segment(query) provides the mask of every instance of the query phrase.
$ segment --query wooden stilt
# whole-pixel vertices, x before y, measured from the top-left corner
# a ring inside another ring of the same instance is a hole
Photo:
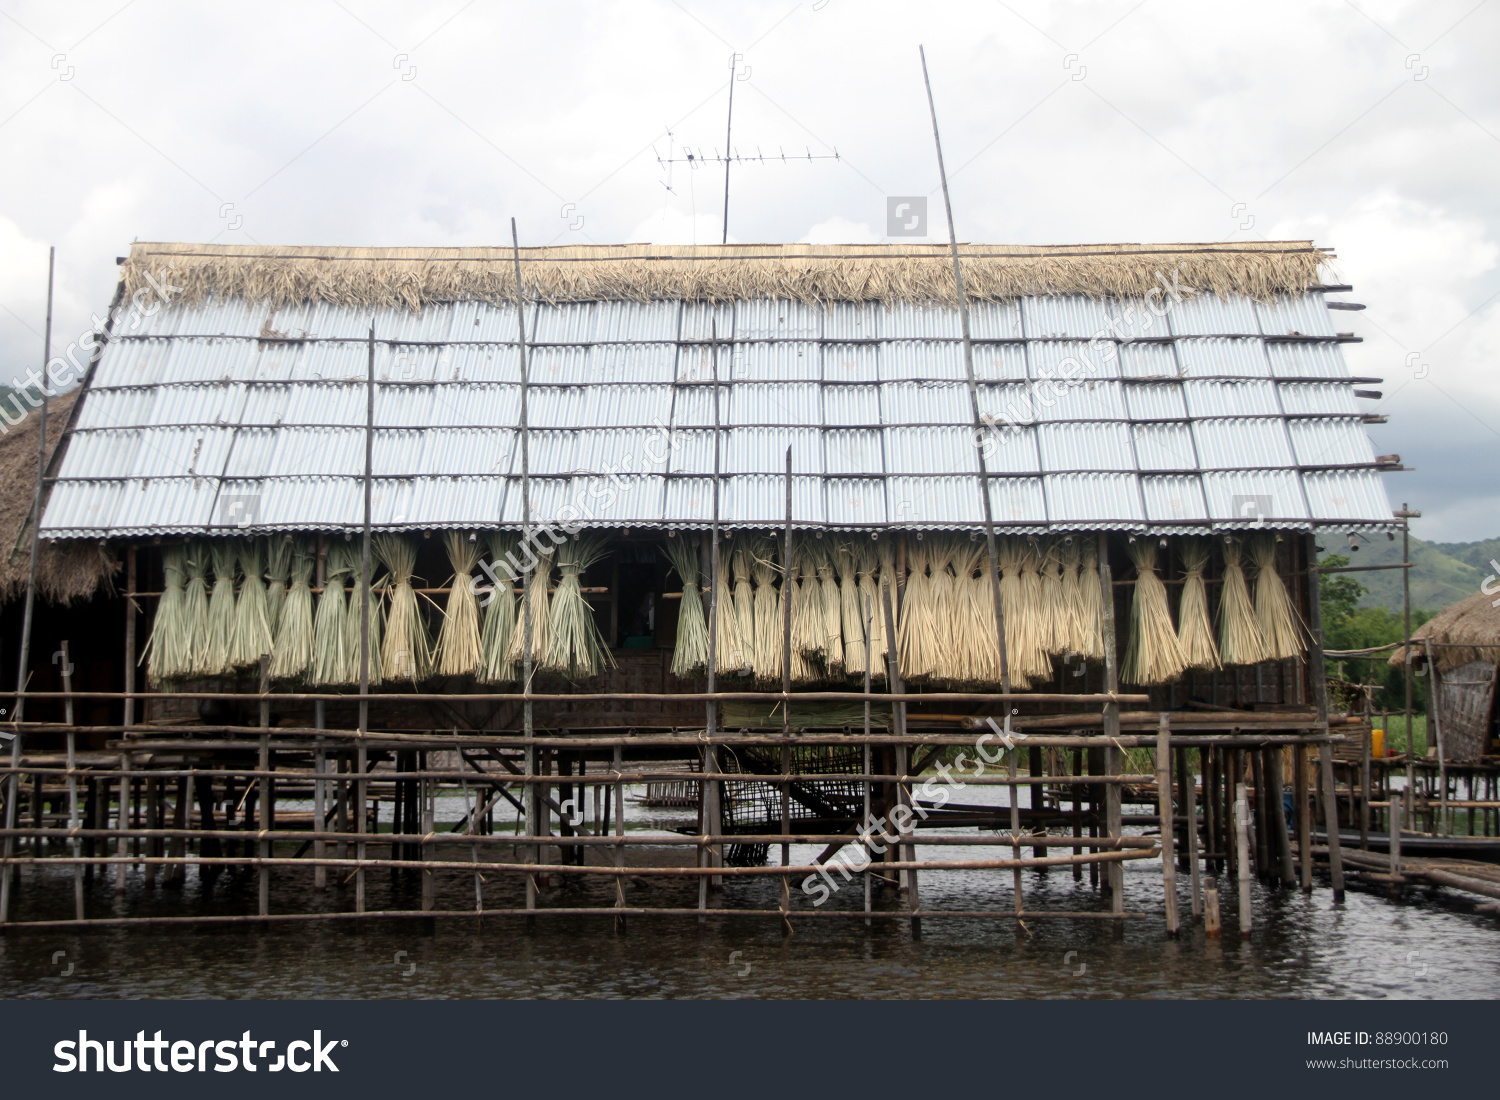
[[[1274,842],[1273,846],[1279,872],[1280,882],[1283,888],[1290,889],[1296,886],[1296,876],[1284,806],[1282,748],[1264,749],[1266,761],[1264,769],[1268,778],[1271,801],[1270,826]]]
[[[1172,751],[1169,713],[1163,710],[1159,723],[1156,748],[1156,771],[1160,822],[1161,855],[1167,935],[1175,939],[1179,933],[1178,899],[1176,893],[1176,871],[1174,845],[1174,818],[1172,794]]]
[[[1335,903],[1343,902],[1345,887],[1342,863],[1338,806],[1333,769],[1332,751],[1328,742],[1324,741],[1319,747],[1324,799],[1325,829],[1328,840],[1329,864]]]
[[[1186,826],[1184,832],[1187,848],[1187,860],[1191,878],[1191,908],[1192,918],[1196,922],[1202,914],[1202,904],[1200,892],[1199,836],[1198,815],[1197,782],[1186,765],[1188,759],[1185,754],[1182,758],[1186,780],[1185,786]]]
[[[1242,778],[1236,776],[1235,799],[1233,811],[1237,858],[1239,925],[1242,937],[1248,937],[1251,933],[1253,920],[1251,895],[1249,815],[1247,787]]]

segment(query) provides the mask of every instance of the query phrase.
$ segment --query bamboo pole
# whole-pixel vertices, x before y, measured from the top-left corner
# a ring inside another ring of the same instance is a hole
[[[138,570],[136,547],[131,544],[126,551],[125,636],[124,687],[127,694],[135,691],[137,662],[136,655],[139,606],[137,602]],[[135,724],[135,698],[126,697],[123,706],[123,724],[127,729]]]
[[[1328,726],[1327,687],[1323,653],[1325,643],[1322,622],[1319,575],[1312,567],[1316,561],[1316,537],[1309,532],[1305,541],[1305,554],[1309,567],[1307,578],[1309,624],[1313,643],[1309,650],[1308,673],[1311,679],[1319,729],[1326,733]],[[1325,826],[1329,840],[1329,865],[1335,903],[1344,899],[1345,887],[1342,864],[1336,788],[1331,750],[1325,742],[1320,748],[1320,763],[1322,780]],[[1408,662],[1410,650],[1410,637],[1408,628],[1407,644]],[[1410,571],[1403,570],[1403,577]]]
[[[1280,749],[1262,749],[1266,759],[1265,770],[1268,776],[1274,774],[1275,782],[1271,806],[1270,823],[1275,842],[1275,853],[1282,887],[1290,889],[1296,886],[1297,882],[1284,806],[1282,779],[1282,754]]]
[[[1112,694],[1118,691],[1117,643],[1111,568],[1109,562],[1109,546],[1107,533],[1099,532],[1098,539],[1099,579],[1103,592],[1103,627],[1105,656],[1104,667],[1106,691]],[[1120,730],[1119,704],[1111,702],[1105,704],[1103,722],[1104,735],[1112,743],[1104,749],[1106,775],[1117,775],[1121,771]],[[1119,837],[1122,831],[1120,790],[1112,784],[1105,787],[1106,832],[1109,837]],[[1111,864],[1106,868],[1112,911],[1123,912],[1123,868]]]
[[[705,686],[710,696],[717,691],[717,654],[720,577],[720,465],[721,461],[720,430],[720,387],[718,373],[716,319],[711,324],[711,363],[713,375],[713,459],[711,517],[708,571],[700,570],[700,576],[707,575],[711,583],[708,598],[708,657]],[[719,771],[716,747],[711,744],[704,748],[702,785],[700,801],[704,817],[713,822],[713,831],[718,831],[721,815],[722,787],[710,777]],[[718,705],[711,699],[706,705],[706,734],[711,738],[717,734]],[[700,910],[707,908],[707,894],[710,889],[722,885],[722,879],[704,879],[700,881]],[[722,847],[716,850],[710,847],[705,850],[704,856],[710,866],[722,865]],[[727,180],[728,162],[726,158],[726,219],[727,215]]]
[[[1439,781],[1440,785],[1439,812],[1440,817],[1439,828],[1434,830],[1437,835],[1444,836],[1451,835],[1448,802],[1448,783],[1441,713],[1441,695],[1437,669],[1432,657],[1430,640],[1424,640],[1426,658],[1429,672],[1431,699],[1430,711],[1437,751]]]
[[[1297,840],[1300,887],[1304,893],[1311,893],[1313,886],[1313,864],[1311,848],[1311,811],[1309,805],[1309,781],[1306,750],[1302,745],[1293,747],[1294,759],[1294,805]]]
[[[1200,878],[1197,782],[1187,765],[1184,757],[1187,826],[1185,830],[1185,835],[1191,879],[1191,913],[1195,924],[1202,915],[1201,883]]]

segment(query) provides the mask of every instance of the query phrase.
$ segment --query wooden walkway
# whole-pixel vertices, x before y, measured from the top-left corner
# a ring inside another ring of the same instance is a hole
[[[1443,886],[1494,899],[1500,899],[1500,866],[1490,863],[1456,858],[1402,856],[1393,875],[1390,856],[1341,845],[1340,853],[1345,867],[1358,871],[1363,880],[1398,886],[1421,882]],[[1313,850],[1326,858],[1329,849],[1322,847]],[[1486,905],[1486,910],[1500,908]]]

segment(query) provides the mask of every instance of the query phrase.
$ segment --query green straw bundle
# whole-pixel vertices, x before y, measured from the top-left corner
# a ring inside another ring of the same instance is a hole
[[[481,635],[482,657],[479,678],[486,683],[511,683],[519,678],[518,667],[507,658],[513,632],[517,629],[516,610],[517,605],[509,563],[518,543],[518,537],[513,532],[491,532],[488,539],[495,580],[484,614]]]
[[[596,624],[593,609],[581,591],[581,574],[607,554],[607,539],[601,532],[583,532],[558,546],[556,555],[560,578],[552,604],[549,643],[545,666],[573,680],[595,677],[606,667],[614,667],[614,661]]]
[[[314,626],[312,681],[318,685],[333,686],[349,683],[349,663],[346,647],[346,629],[348,617],[345,582],[359,566],[348,541],[331,541],[327,547],[324,588],[317,604]]]
[[[376,556],[387,571],[386,584],[389,602],[386,620],[386,634],[379,651],[379,668],[384,680],[404,680],[414,683],[428,677],[432,671],[431,643],[412,582],[417,556],[417,544],[413,538],[397,534],[380,534],[373,541]],[[372,644],[371,651],[372,677],[377,658],[374,643],[375,630],[372,622]],[[358,621],[358,604],[351,602],[351,620]],[[354,596],[359,594],[357,575]],[[353,656],[357,667],[358,651]],[[376,604],[371,600],[372,612]]]
[[[782,636],[782,601],[785,592],[776,584],[777,566],[776,543],[770,537],[756,541],[750,551],[752,576],[755,582],[753,601],[755,647],[754,670],[757,681],[766,684],[779,684],[782,678],[783,653]]]
[[[805,681],[814,678],[805,668],[808,662],[822,662],[826,652],[826,636],[816,574],[816,556],[812,546],[812,539],[808,536],[794,545],[791,598],[792,604],[791,641],[794,660],[794,680]],[[799,668],[798,657],[803,664]]]
[[[747,649],[740,636],[738,620],[733,600],[729,552],[721,545],[719,552],[718,589],[714,595],[715,643],[715,665],[718,676],[738,675],[748,666]],[[706,587],[712,587],[712,578],[705,578]],[[705,599],[705,615],[710,602]]]
[[[266,546],[261,540],[247,539],[237,542],[235,550],[243,577],[236,606],[230,664],[242,668],[257,666],[263,655],[270,655],[274,637],[268,613],[268,601],[264,578]]]
[[[1073,650],[1072,608],[1066,591],[1062,547],[1057,540],[1047,540],[1042,544],[1040,566],[1044,645],[1047,652],[1054,655],[1065,654]]]
[[[472,587],[473,574],[478,565],[482,549],[476,533],[467,535],[458,531],[446,531],[444,535],[444,543],[453,572],[448,584],[449,591],[436,645],[436,673],[442,676],[458,676],[479,675],[483,658],[479,600]]]
[[[708,660],[708,635],[699,583],[699,559],[697,550],[686,537],[668,538],[663,551],[682,582],[682,595],[679,603],[676,642],[670,668],[673,675],[682,680],[702,676]]]
[[[524,667],[525,647],[525,620],[529,606],[533,676],[543,665],[550,643],[550,605],[549,592],[555,549],[542,550],[533,543],[537,551],[529,556],[530,560],[518,562],[523,566],[530,565],[529,577],[522,577],[524,594],[521,600],[508,654],[509,660],[515,665],[518,672]],[[521,544],[517,555],[527,556],[527,547]]]
[[[207,674],[208,618],[208,601],[207,574],[210,555],[209,544],[203,541],[197,541],[186,545],[187,582],[184,589],[183,604],[183,620],[186,641],[182,667],[184,674]]]
[[[351,552],[351,581],[345,619],[344,655],[348,665],[347,671],[348,683],[359,683],[361,679],[361,667],[364,642],[360,625],[360,614],[365,602],[363,548]],[[372,545],[371,578],[368,606],[369,621],[368,642],[369,647],[368,682],[372,685],[380,683],[383,679],[382,640],[382,585],[375,581],[376,556]]]
[[[1219,653],[1224,665],[1253,665],[1269,658],[1270,654],[1258,624],[1255,607],[1251,599],[1241,562],[1242,547],[1237,540],[1226,536],[1222,550],[1224,567],[1219,609]]]
[[[1137,570],[1130,613],[1128,641],[1121,667],[1121,679],[1128,684],[1150,685],[1170,683],[1179,678],[1187,665],[1172,623],[1167,590],[1155,572],[1157,544],[1153,538],[1141,538],[1129,544],[1128,552]]]
[[[749,538],[736,539],[736,545],[730,557],[734,581],[731,599],[741,648],[738,667],[742,674],[754,674],[757,653],[753,588],[752,583],[752,551]]]
[[[1184,577],[1178,613],[1178,637],[1186,666],[1190,669],[1216,670],[1222,667],[1214,635],[1204,574],[1210,559],[1210,544],[1206,539],[1184,538],[1178,542]]]
[[[313,595],[311,589],[316,563],[316,552],[311,540],[300,536],[288,545],[291,552],[288,568],[291,584],[286,594],[280,614],[273,650],[271,676],[278,680],[303,680],[313,672],[315,627]]]
[[[187,621],[184,588],[187,570],[187,550],[182,545],[163,548],[161,556],[164,580],[162,594],[158,602],[150,638],[143,656],[148,659],[148,678],[151,683],[158,684],[188,675],[192,671],[191,626]]]
[[[215,579],[208,601],[208,637],[200,668],[203,674],[214,676],[225,675],[231,673],[237,651],[236,638],[235,570],[236,552],[234,543],[229,540],[215,540],[209,545]]]

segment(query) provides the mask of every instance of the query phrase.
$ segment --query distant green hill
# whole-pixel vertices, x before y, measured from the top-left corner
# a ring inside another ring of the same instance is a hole
[[[1496,569],[1491,561],[1500,561],[1500,537],[1476,542],[1462,543],[1435,543],[1431,545],[1449,556],[1474,567],[1484,575],[1496,573]]]
[[[1459,557],[1454,549],[1492,547],[1500,557],[1500,540],[1465,544],[1430,544],[1413,537],[1410,541],[1413,565],[1410,578],[1412,608],[1435,612],[1478,592],[1486,573],[1492,572],[1477,550]],[[1350,555],[1346,541],[1326,533],[1322,538],[1326,553],[1348,554],[1353,565],[1374,565],[1401,562],[1401,537],[1391,541],[1381,535],[1359,540],[1360,550]],[[1390,569],[1350,575],[1369,590],[1359,603],[1365,607],[1384,607],[1398,613],[1402,606],[1401,570]],[[1477,562],[1485,562],[1481,569]]]

